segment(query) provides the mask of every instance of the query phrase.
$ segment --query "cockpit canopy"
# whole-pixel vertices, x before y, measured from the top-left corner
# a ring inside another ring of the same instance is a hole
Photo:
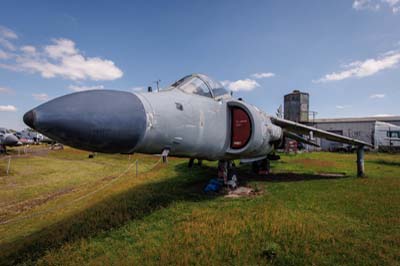
[[[223,86],[220,82],[216,81],[205,75],[201,74],[192,74],[185,77],[177,81],[171,85],[172,88],[176,88],[190,94],[195,94],[207,97],[214,98],[219,98],[225,95],[229,95],[229,93]]]

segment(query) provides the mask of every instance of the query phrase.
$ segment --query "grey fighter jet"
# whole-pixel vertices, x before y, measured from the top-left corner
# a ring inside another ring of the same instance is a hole
[[[6,149],[7,146],[16,146],[20,143],[19,142],[18,138],[11,133],[5,128],[0,128],[0,152],[2,152],[6,153],[7,150]]]
[[[224,163],[237,159],[246,159],[252,161],[266,161],[277,156],[270,156],[283,142],[285,136],[314,146],[313,136],[363,147],[371,144],[279,118],[270,116],[253,105],[236,99],[218,82],[203,74],[193,74],[184,77],[160,92],[136,93],[108,90],[95,90],[74,93],[54,99],[35,108],[24,115],[24,122],[32,128],[56,141],[76,148],[95,152],[114,153],[134,153],[159,154],[209,160],[217,160]]]

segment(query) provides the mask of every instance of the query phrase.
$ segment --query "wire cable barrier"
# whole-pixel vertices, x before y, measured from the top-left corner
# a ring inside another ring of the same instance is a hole
[[[22,221],[31,218],[39,216],[50,213],[57,210],[70,206],[72,204],[82,200],[100,191],[114,183],[127,173],[128,173],[131,168],[136,164],[138,160],[136,160],[131,164],[122,172],[115,178],[110,181],[97,189],[86,194],[82,196],[72,200],[68,202],[45,210],[28,215],[24,216],[19,216],[0,222],[0,226],[1,225]],[[161,162],[162,158],[161,156],[160,159],[145,172],[148,172],[152,170]]]

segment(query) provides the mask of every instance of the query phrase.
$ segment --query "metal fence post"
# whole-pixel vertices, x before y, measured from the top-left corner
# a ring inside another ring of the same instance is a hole
[[[10,167],[11,157],[9,157],[7,168],[6,174],[8,177]]]
[[[359,177],[363,177],[365,176],[364,167],[364,146],[359,146],[357,149],[357,176]]]

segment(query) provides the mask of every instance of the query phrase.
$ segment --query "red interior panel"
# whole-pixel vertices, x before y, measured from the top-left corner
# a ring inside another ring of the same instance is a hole
[[[235,107],[231,109],[232,115],[232,131],[231,148],[235,149],[239,149],[244,147],[248,142],[250,138],[251,134],[251,123],[249,115],[242,109],[240,108]]]

